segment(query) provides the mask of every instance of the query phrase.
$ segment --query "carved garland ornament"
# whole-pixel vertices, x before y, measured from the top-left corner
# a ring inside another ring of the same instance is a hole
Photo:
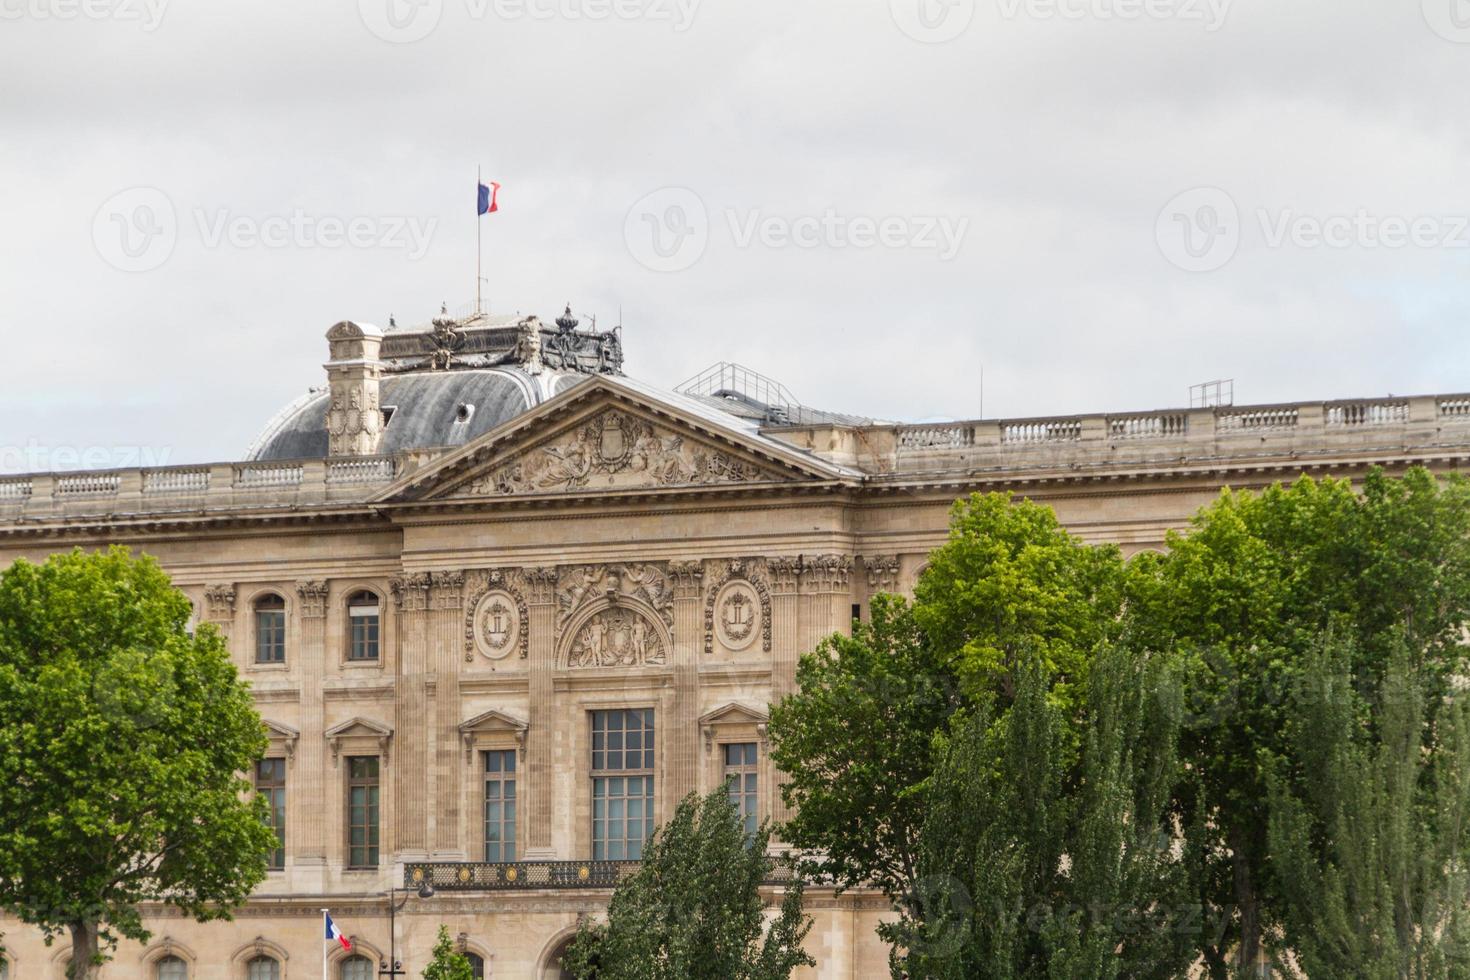
[[[687,445],[683,436],[658,429],[648,420],[615,409],[602,412],[555,443],[530,450],[469,485],[472,495],[503,495],[584,489],[600,476],[600,483],[615,488],[619,476],[643,477],[629,485],[672,487],[723,484],[756,481],[766,478],[760,468],[733,455],[696,444]]]
[[[737,559],[730,563],[724,575],[707,592],[704,627],[705,654],[714,652],[714,641],[717,630],[724,645],[733,650],[742,650],[752,642],[757,626],[761,630],[763,651],[768,653],[772,650],[771,593],[762,578],[754,574],[753,562]]]
[[[497,569],[489,572],[483,585],[466,598],[465,661],[473,661],[476,650],[490,660],[503,660],[513,649],[518,650],[520,659],[528,659],[529,637],[526,625],[529,621],[526,599],[513,581],[513,573]]]

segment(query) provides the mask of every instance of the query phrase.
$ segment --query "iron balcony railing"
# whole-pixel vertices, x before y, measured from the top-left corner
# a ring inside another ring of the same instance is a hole
[[[635,861],[534,861],[505,863],[487,862],[448,862],[412,863],[405,865],[405,887],[418,888],[427,883],[437,891],[487,891],[561,889],[611,889],[637,872],[642,863]],[[775,865],[765,879],[767,885],[788,885],[795,881],[794,868],[781,861]]]

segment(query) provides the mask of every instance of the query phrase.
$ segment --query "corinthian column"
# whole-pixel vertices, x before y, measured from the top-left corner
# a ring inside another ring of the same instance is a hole
[[[461,704],[459,684],[463,644],[463,597],[464,573],[455,571],[431,572],[429,625],[430,657],[435,666],[435,733],[434,758],[436,814],[434,860],[461,861],[467,857],[461,838],[461,801],[464,792],[459,731]]]
[[[777,557],[767,561],[767,570],[770,581],[772,609],[772,657],[771,680],[773,703],[777,703],[796,690],[796,668],[799,657],[803,653],[798,606],[798,590],[802,567],[801,557]],[[772,812],[777,822],[788,820],[791,814],[781,799],[778,790],[772,802]],[[784,780],[773,772],[772,785],[779,786]]]
[[[422,574],[393,579],[390,585],[396,608],[395,648],[397,659],[397,677],[395,707],[395,758],[397,763],[393,768],[395,824],[391,831],[398,861],[428,860],[429,855],[427,814],[429,798],[427,735],[429,725],[427,695],[429,666],[427,656],[427,620],[430,584],[429,576]]]
[[[529,705],[525,777],[518,788],[526,794],[525,807],[527,845],[524,855],[527,860],[542,860],[556,857],[552,849],[553,831],[553,795],[552,732],[556,716],[554,701],[555,651],[555,594],[558,582],[557,568],[528,568],[523,571],[529,623],[522,626],[529,629],[528,671]]]
[[[323,800],[327,791],[327,765],[325,756],[323,675],[326,656],[325,645],[325,616],[328,587],[323,581],[298,582],[300,638],[298,649],[289,654],[298,658],[301,690],[301,737],[295,769],[297,786],[295,798],[307,804],[296,810],[300,829],[293,833],[288,829],[288,840],[294,838],[296,863],[305,866],[324,866],[327,860],[325,807],[318,802]]]
[[[669,791],[662,794],[662,812],[666,819],[672,815],[679,801],[698,788],[700,737],[698,722],[700,698],[699,681],[699,652],[702,647],[702,625],[704,568],[699,560],[670,563],[669,572],[673,584],[674,604],[673,649],[671,659],[674,675],[673,716],[666,728],[665,744],[669,753]]]

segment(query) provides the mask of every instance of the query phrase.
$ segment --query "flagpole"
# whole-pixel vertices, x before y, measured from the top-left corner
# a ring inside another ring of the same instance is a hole
[[[323,956],[322,961],[322,976],[323,980],[330,980],[328,972],[328,946],[323,938],[322,945]],[[326,922],[328,914],[328,909],[324,908],[321,910],[323,915],[321,936],[324,937],[326,933]]]
[[[478,203],[482,178],[480,167],[477,163],[477,203],[476,212],[477,246],[476,289],[475,316],[479,316],[481,312],[481,284],[482,274],[481,239],[481,227],[482,223]]]

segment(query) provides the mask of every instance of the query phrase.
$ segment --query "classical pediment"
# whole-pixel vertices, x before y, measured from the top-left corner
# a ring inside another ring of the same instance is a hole
[[[822,460],[765,437],[712,409],[701,411],[677,401],[663,401],[642,388],[618,379],[601,377],[577,386],[484,436],[463,449],[415,473],[388,490],[381,499],[385,502],[506,498],[634,491],[663,491],[791,484],[839,479],[847,474]]]
[[[748,724],[764,725],[769,719],[766,712],[754,706],[737,702],[730,702],[703,715],[700,719],[700,726]]]
[[[330,747],[335,765],[346,745],[349,752],[361,749],[375,749],[386,760],[393,731],[391,727],[383,723],[359,717],[355,717],[326,729],[323,734]]]

